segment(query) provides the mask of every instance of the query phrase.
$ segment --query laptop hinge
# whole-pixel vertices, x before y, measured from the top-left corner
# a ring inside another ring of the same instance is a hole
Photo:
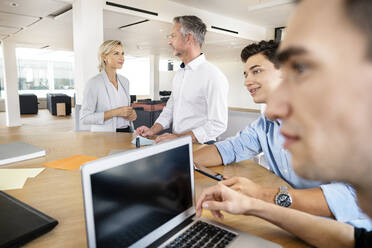
[[[194,214],[192,215],[170,231],[158,239],[150,245],[149,244],[148,248],[153,248],[158,247],[172,237],[178,232],[184,228],[188,225],[193,222],[193,217],[196,215]]]

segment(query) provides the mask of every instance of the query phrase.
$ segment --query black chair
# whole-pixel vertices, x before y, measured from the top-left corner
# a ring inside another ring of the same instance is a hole
[[[21,94],[20,96],[19,94],[20,112],[22,114],[37,114],[38,112],[38,100],[36,95],[34,94]]]
[[[71,113],[71,97],[65,94],[57,93],[48,93],[47,96],[47,107],[50,112],[53,115],[57,115],[57,103],[65,103],[66,109],[66,115],[70,115]]]
[[[160,115],[162,111],[162,110],[149,111],[145,111],[143,107],[138,107],[133,109],[135,109],[137,115],[137,119],[133,122],[134,126],[135,129],[139,127],[144,125],[148,127],[151,127],[155,122]],[[165,132],[167,132],[171,133],[172,131],[172,127],[169,128],[164,130],[159,133],[159,135]]]
[[[130,95],[131,103],[135,102],[137,100],[136,95]]]

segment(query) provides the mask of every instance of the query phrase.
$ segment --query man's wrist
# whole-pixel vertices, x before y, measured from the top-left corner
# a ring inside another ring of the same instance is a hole
[[[259,199],[248,197],[246,197],[243,204],[245,212],[243,213],[246,215],[253,215],[258,216],[263,210],[262,205],[265,202]]]
[[[257,198],[264,201],[271,203],[274,203],[275,197],[278,192],[279,191],[275,188],[263,188],[261,191],[260,195]]]

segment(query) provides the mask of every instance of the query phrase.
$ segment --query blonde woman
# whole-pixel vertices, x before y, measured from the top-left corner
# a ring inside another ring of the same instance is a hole
[[[124,55],[123,46],[121,42],[117,40],[107,40],[100,46],[98,55],[99,63],[99,69],[100,73],[88,81],[85,87],[83,102],[80,119],[82,120],[84,124],[91,125],[91,131],[96,132],[133,132],[133,125],[132,123],[137,117],[135,110],[130,106],[129,83],[128,79],[116,73],[116,70],[122,68],[124,61]]]

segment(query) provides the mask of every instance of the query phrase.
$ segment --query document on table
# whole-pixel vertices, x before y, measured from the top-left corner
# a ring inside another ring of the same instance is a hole
[[[26,160],[43,156],[47,155],[46,154],[45,150],[36,146],[23,142],[11,142],[13,143],[4,144],[0,144],[0,165],[12,163],[20,161]]]
[[[4,190],[19,189],[23,188],[23,187],[25,183],[28,178],[33,178],[35,177],[42,172],[45,168],[21,168],[19,169],[0,169],[0,190]]]
[[[140,145],[142,146],[143,145],[152,145],[156,142],[154,140],[148,139],[141,136],[138,136],[137,137],[133,139],[131,143],[135,145],[136,145],[136,138],[139,137],[140,141]]]
[[[85,163],[89,161],[95,160],[98,158],[97,157],[90,156],[76,155],[74,156],[73,156],[57,160],[49,162],[44,164],[44,166],[52,168],[67,170],[75,170],[79,168]]]

